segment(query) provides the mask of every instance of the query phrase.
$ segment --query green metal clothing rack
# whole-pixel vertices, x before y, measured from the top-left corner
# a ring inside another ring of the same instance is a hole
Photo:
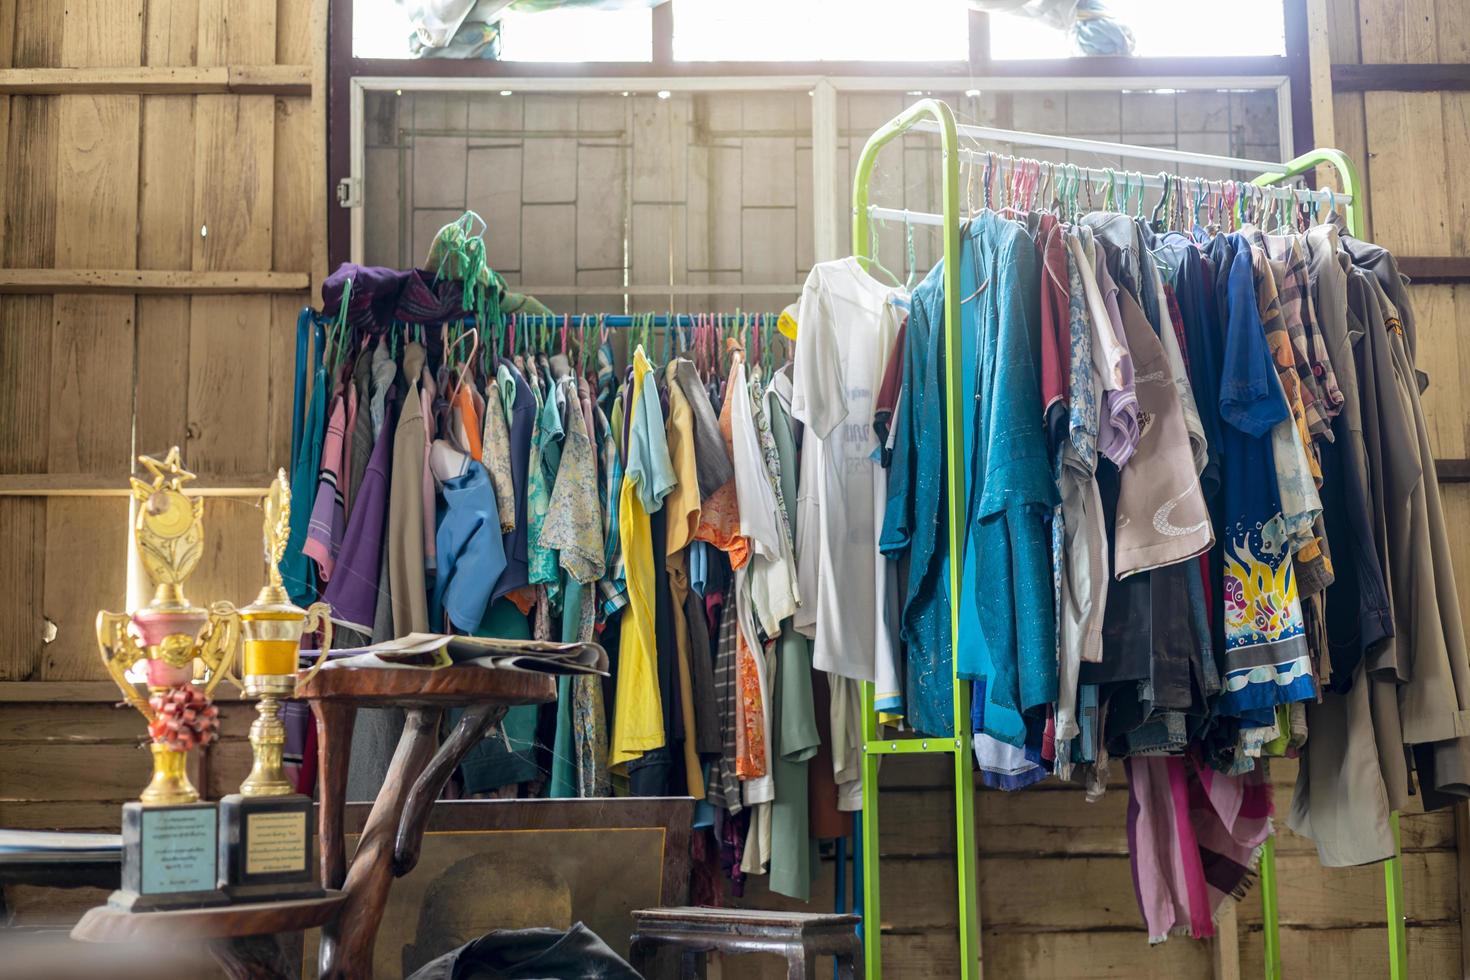
[[[957,889],[961,978],[980,977],[980,949],[973,782],[970,760],[969,688],[954,678],[953,738],[908,738],[880,740],[872,683],[862,684],[862,856],[864,872],[863,908],[866,978],[881,979],[878,766],[881,755],[924,753],[950,755],[955,793]],[[962,214],[959,193],[960,150],[954,114],[945,102],[924,98],[871,135],[862,152],[854,182],[853,251],[866,265],[870,257],[864,252],[870,239],[869,180],[880,148],[928,118],[939,127],[942,148],[943,256],[947,418],[960,419],[961,381],[957,366],[960,349],[960,243]],[[948,553],[959,555],[963,495],[962,439],[949,438],[945,449],[949,508]],[[949,594],[959,594],[960,563],[950,561]],[[951,616],[952,648],[958,647],[958,616]]]
[[[873,133],[858,159],[853,194],[853,254],[867,266],[872,258],[872,218],[877,214],[941,227],[943,237],[947,418],[961,417],[960,334],[960,249],[963,214],[960,196],[961,135],[972,138],[1225,167],[1261,173],[1252,183],[1266,188],[1327,165],[1337,170],[1342,192],[1333,203],[1344,205],[1347,231],[1362,238],[1363,197],[1359,175],[1351,160],[1338,149],[1319,148],[1283,164],[956,124],[952,109],[943,101],[923,98]],[[969,686],[954,677],[953,738],[918,737],[881,738],[871,683],[862,684],[862,858],[864,871],[863,906],[866,977],[881,980],[881,944],[878,765],[882,755],[936,754],[950,756],[955,794],[957,893],[961,978],[977,980],[982,976],[972,767]],[[896,137],[919,132],[939,135],[942,155],[942,215],[921,214],[871,207],[869,183],[879,151]],[[1391,980],[1408,980],[1398,812],[1390,815],[1396,855],[1384,864]],[[1260,855],[1266,980],[1282,980],[1274,838],[1267,838]],[[964,492],[962,441],[951,433],[946,445],[949,555],[960,555]],[[959,595],[961,563],[949,562],[949,594]],[[951,616],[952,648],[959,649],[958,616]]]

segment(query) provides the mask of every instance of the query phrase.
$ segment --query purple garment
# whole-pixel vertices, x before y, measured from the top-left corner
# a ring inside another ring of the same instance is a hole
[[[388,396],[386,421],[376,441],[359,489],[338,558],[336,572],[321,597],[331,606],[333,621],[371,636],[377,608],[379,575],[387,513],[389,474],[399,395],[395,388]]]
[[[331,579],[340,546],[346,521],[340,469],[343,458],[345,426],[345,400],[339,392],[333,399],[321,455],[318,487],[308,525],[307,538],[302,551],[318,565],[320,579],[325,583]]]
[[[1098,325],[1097,330],[1108,330],[1127,354],[1120,362],[1124,384],[1120,390],[1103,392],[1103,408],[1098,438],[1098,451],[1121,468],[1126,464],[1136,449],[1141,431],[1132,357],[1123,326],[1121,312],[1117,302],[1118,287],[1106,266],[1103,246],[1099,242],[1096,247],[1096,278],[1111,323]]]
[[[511,360],[502,358],[498,364],[510,372],[515,384],[515,395],[509,419],[509,429],[512,482],[515,489],[515,528],[503,536],[505,568],[498,580],[492,599],[498,599],[513,591],[529,584],[528,567],[528,530],[527,496],[530,443],[536,410],[535,398],[528,381]]]
[[[324,281],[322,288],[323,310],[331,315],[340,309],[344,290],[348,281],[352,283],[346,311],[347,324],[358,333],[385,334],[394,322],[431,324],[463,319],[474,312],[462,309],[463,283],[444,279],[436,281],[433,273],[419,269],[401,270],[344,263]]]

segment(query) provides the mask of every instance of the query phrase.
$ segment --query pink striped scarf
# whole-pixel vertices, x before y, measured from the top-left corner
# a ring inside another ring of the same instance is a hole
[[[1244,775],[1228,776],[1202,765],[1190,756],[1144,756],[1125,760],[1129,786],[1128,830],[1132,871],[1138,901],[1152,943],[1163,942],[1172,932],[1203,938],[1214,935],[1214,918],[1227,896],[1239,900],[1252,885],[1259,847],[1271,833],[1272,800],[1270,786],[1262,767]]]

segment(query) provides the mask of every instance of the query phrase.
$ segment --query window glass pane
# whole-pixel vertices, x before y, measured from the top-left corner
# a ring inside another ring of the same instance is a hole
[[[1285,54],[1283,0],[1233,0],[1226,6],[1215,0],[1109,0],[1107,5],[1113,19],[1128,27],[1135,37],[1135,57],[1158,57],[1280,56]],[[1049,27],[1036,20],[1007,14],[990,16],[991,55],[997,59],[1053,59],[1077,56],[1069,34]]]
[[[724,0],[674,0],[674,58],[689,61],[810,61],[835,60],[904,61],[965,61],[968,57],[968,6],[958,0],[906,0],[900,5],[887,0],[747,0],[738,4]]]
[[[353,0],[353,55],[359,58],[410,58],[408,40],[413,30],[406,11],[393,0]]]
[[[807,91],[741,91],[610,94],[524,93],[510,91],[368,91],[364,100],[364,262],[401,268],[423,265],[437,231],[470,208],[485,220],[486,261],[517,291],[528,291],[557,313],[704,311],[778,312],[798,298],[815,253],[811,102]],[[894,94],[870,111],[891,115],[911,98]]]
[[[628,61],[650,61],[652,56],[652,12],[646,5],[626,9],[588,9],[578,8],[505,12],[500,21],[500,60],[545,62]],[[353,0],[353,54],[360,58],[413,59],[414,55],[410,41],[415,27],[404,7],[394,0]]]
[[[502,61],[581,62],[588,61],[652,61],[652,13],[648,7],[621,10],[570,9],[529,12],[510,11],[503,20],[502,45]]]
[[[485,220],[486,261],[516,289],[530,291],[557,313],[684,310],[778,312],[797,297],[817,254],[810,99],[805,91],[738,91],[611,94],[536,93],[453,90],[448,81],[443,91],[369,90],[364,99],[364,250],[358,261],[401,268],[423,265],[436,232],[470,208]],[[937,89],[923,93],[946,101],[963,123],[1264,160],[1282,159],[1276,90],[1008,91]],[[869,183],[872,204],[935,213],[943,208],[942,158],[935,137],[909,134],[879,152]],[[839,142],[832,181],[839,190],[838,240],[844,250],[852,241],[851,191],[856,163],[868,136],[915,101],[915,93],[896,90],[838,93]],[[1163,169],[1189,177],[1249,179],[1256,174],[1085,151],[1063,151],[1020,144],[963,139],[965,147],[1096,169],[1091,196],[1100,203],[1102,168],[1156,174]],[[875,253],[902,280],[922,275],[942,256],[942,237],[935,226],[913,224],[914,258],[910,263],[903,221],[874,222]],[[960,157],[960,204],[969,212],[983,207],[985,155],[965,153]],[[1144,197],[1146,214],[1159,199],[1152,188]]]

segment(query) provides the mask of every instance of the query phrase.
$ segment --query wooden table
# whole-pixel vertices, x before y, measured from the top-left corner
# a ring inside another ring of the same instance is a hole
[[[840,980],[861,980],[864,966],[862,948],[856,930],[862,919],[856,915],[697,907],[645,909],[633,912],[635,928],[631,941],[631,965],[644,976],[651,977],[659,950],[669,950],[680,956],[680,980],[704,978],[706,953],[715,951],[728,955],[748,953],[773,953],[787,959],[789,980],[817,980],[817,956],[833,956]]]
[[[0,854],[0,885],[19,884],[56,888],[91,887],[113,889],[120,887],[121,869],[121,846],[107,849],[65,851],[61,850],[9,852]],[[3,896],[0,896],[0,910],[3,910]]]
[[[384,668],[335,668],[321,670],[301,686],[300,696],[308,700],[316,717],[319,759],[319,830],[322,885],[328,889],[342,889],[345,899],[340,915],[324,924],[319,958],[321,980],[371,977],[375,940],[393,878],[403,876],[415,867],[433,803],[462,758],[512,706],[553,701],[556,695],[555,678],[546,674],[467,667],[451,667],[433,671]],[[360,707],[397,707],[406,709],[405,726],[384,781],[365,824],[350,868],[346,859],[343,821],[351,742],[356,712]],[[458,707],[466,709],[442,745],[437,737],[445,710]]]
[[[175,943],[201,940],[207,942],[213,956],[234,980],[260,980],[299,976],[299,962],[293,962],[278,939],[279,934],[302,931],[332,922],[348,896],[330,891],[326,897],[294,901],[249,903],[194,909],[137,913],[120,910],[107,905],[91,908],[70,933],[73,939],[85,942],[150,942]]]

